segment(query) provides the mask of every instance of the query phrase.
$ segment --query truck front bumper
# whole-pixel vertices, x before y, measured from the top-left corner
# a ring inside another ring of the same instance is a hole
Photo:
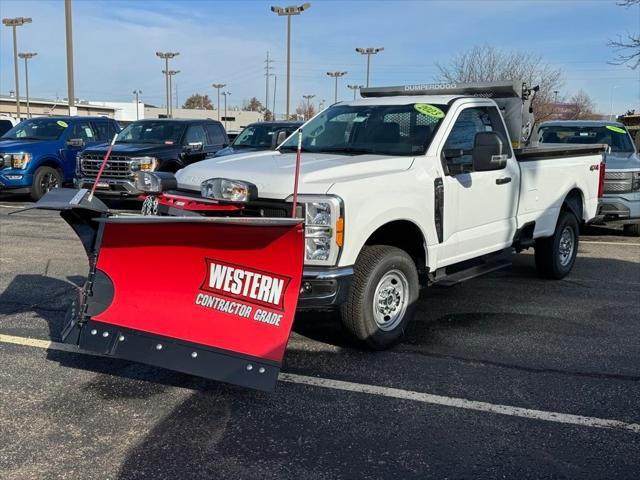
[[[298,302],[298,310],[310,310],[333,309],[338,307],[346,301],[348,293],[354,273],[353,267],[340,267],[336,268],[323,269],[313,268],[304,268],[301,286],[301,290]]]
[[[30,192],[33,179],[33,175],[22,170],[6,168],[0,172],[0,191],[9,191],[15,193],[28,193]]]
[[[120,198],[127,197],[137,197],[143,193],[136,188],[134,179],[123,179],[101,178],[95,192],[98,197]],[[75,182],[77,188],[81,189],[85,188],[91,190],[96,179],[83,177]]]

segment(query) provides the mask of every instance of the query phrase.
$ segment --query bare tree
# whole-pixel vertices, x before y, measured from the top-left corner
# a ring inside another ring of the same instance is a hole
[[[585,91],[581,90],[574,94],[569,101],[570,107],[567,112],[566,119],[571,120],[577,120],[594,119],[600,117],[594,112],[595,108],[595,104],[589,95]]]
[[[264,108],[262,104],[256,97],[252,97],[244,106],[244,110],[249,111],[251,111],[260,112],[264,110]]]
[[[182,108],[189,109],[196,109],[213,110],[213,106],[211,101],[208,95],[194,94],[189,97],[185,101]]]
[[[309,101],[301,100],[296,110],[297,114],[302,116],[306,120],[312,118],[316,113],[315,105]]]
[[[451,61],[445,64],[435,63],[438,70],[437,81],[449,83],[482,82],[509,80],[523,80],[532,86],[539,85],[540,90],[534,103],[534,112],[537,121],[543,121],[553,114],[554,91],[558,91],[563,84],[562,71],[545,63],[540,56],[526,52],[504,51],[488,45],[474,47],[453,57]]]
[[[640,64],[640,32],[635,33],[628,33],[624,36],[618,35],[617,40],[610,40],[608,45],[616,50],[618,53],[614,59],[608,63],[618,65],[628,64],[632,69],[636,69]],[[635,6],[640,6],[640,0],[621,0],[617,5],[627,8],[632,8]]]

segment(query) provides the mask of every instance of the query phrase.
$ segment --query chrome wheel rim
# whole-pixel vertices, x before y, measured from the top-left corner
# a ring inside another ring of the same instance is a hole
[[[407,308],[407,301],[409,293],[409,286],[405,275],[400,271],[395,269],[388,272],[381,278],[376,287],[373,298],[373,313],[376,324],[380,330],[386,331],[390,331],[396,328],[403,318]]]
[[[53,173],[49,172],[44,174],[41,178],[40,183],[41,188],[44,193],[48,192],[54,188],[59,188],[59,182],[57,176]]]
[[[573,229],[568,226],[566,226],[561,233],[558,251],[559,259],[561,266],[566,267],[570,263],[573,256],[574,251],[575,247],[575,235]]]

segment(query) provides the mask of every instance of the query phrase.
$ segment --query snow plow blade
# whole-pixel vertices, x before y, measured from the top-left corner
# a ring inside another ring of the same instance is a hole
[[[304,235],[302,219],[283,218],[112,216],[105,205],[95,198],[89,201],[87,191],[81,199],[77,190],[57,189],[43,197],[33,208],[58,210],[79,236],[89,257],[90,271],[85,285],[77,290],[77,298],[68,312],[62,335],[64,342],[78,345],[82,349],[270,392],[275,386],[296,310],[303,267]]]

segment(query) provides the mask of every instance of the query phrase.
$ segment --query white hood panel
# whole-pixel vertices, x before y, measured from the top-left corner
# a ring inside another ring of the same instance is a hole
[[[282,153],[269,151],[265,152],[232,155],[201,161],[182,169],[176,174],[179,188],[200,191],[200,183],[206,179],[219,177],[247,181],[256,185],[260,198],[284,199],[292,194],[294,181],[296,153]],[[344,155],[316,153],[302,153],[299,193],[325,194],[333,183],[400,171],[409,169],[415,157],[393,157],[377,155]]]

